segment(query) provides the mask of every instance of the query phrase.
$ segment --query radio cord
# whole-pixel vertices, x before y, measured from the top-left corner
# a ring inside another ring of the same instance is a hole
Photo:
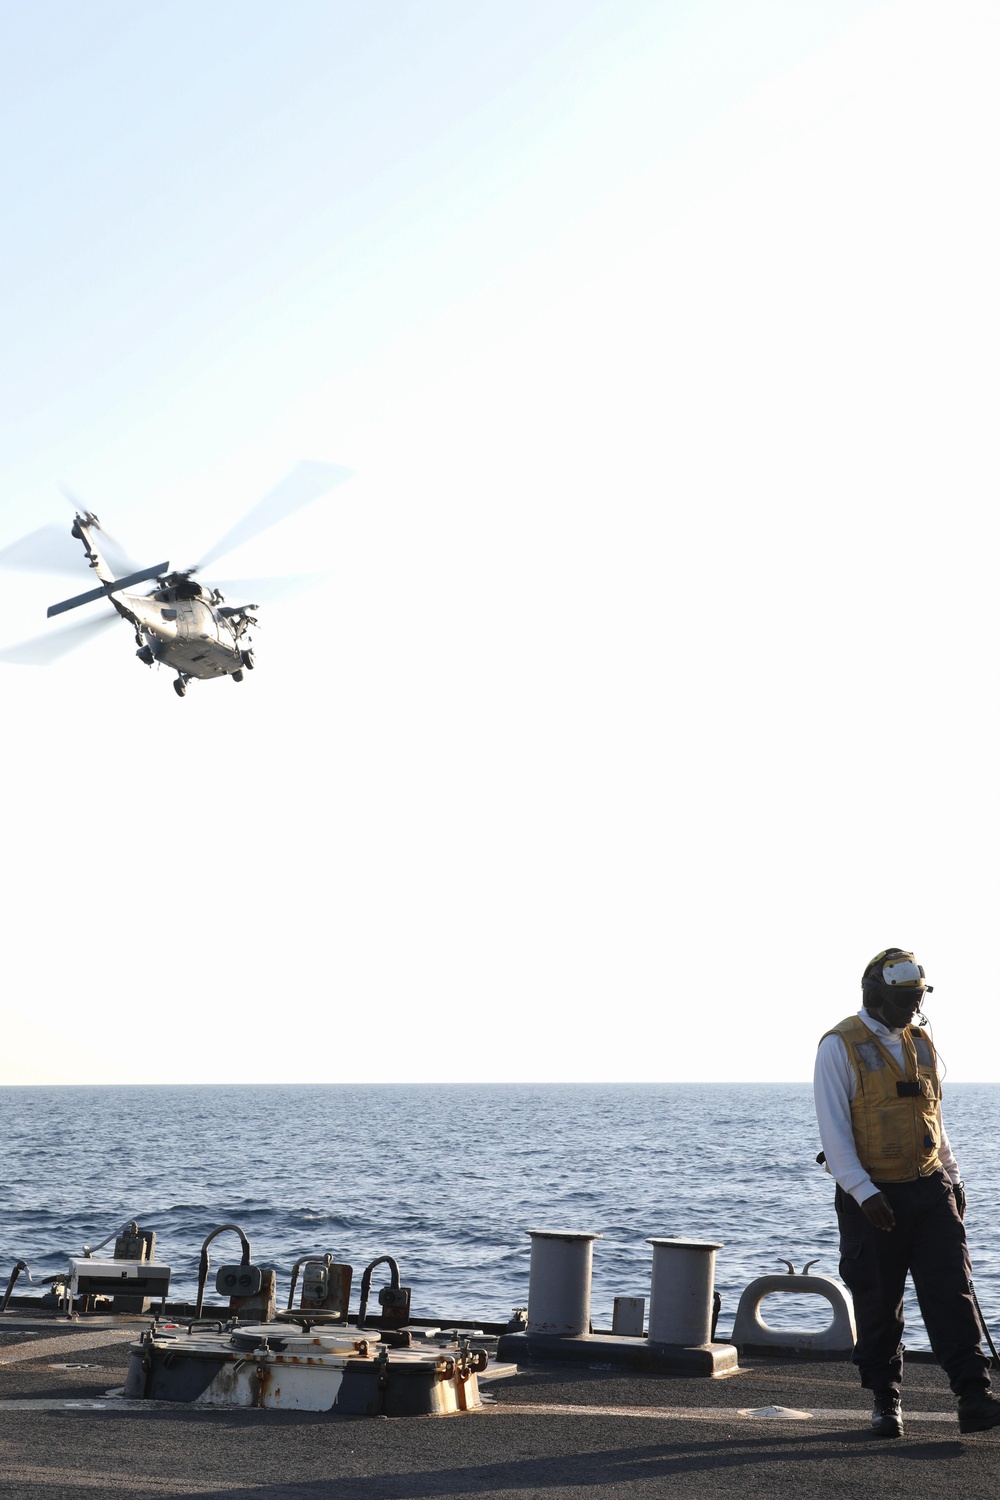
[[[982,1331],[991,1352],[994,1369],[1000,1370],[1000,1358],[985,1320],[973,1283],[970,1277],[969,1287]]]
[[[990,1350],[994,1368],[1000,1370],[1000,1358],[981,1308],[973,1282],[970,1277],[969,1287],[982,1332]],[[922,1026],[926,1027],[930,1035],[932,1046],[934,1046],[933,1029],[929,1020],[921,1011],[917,1018]],[[939,1077],[942,1082],[947,1072],[946,1067],[935,1046],[935,1053],[938,1059],[939,1066]]]

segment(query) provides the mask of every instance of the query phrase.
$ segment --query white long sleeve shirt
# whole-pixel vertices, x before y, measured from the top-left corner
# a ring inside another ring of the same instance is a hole
[[[843,1038],[836,1033],[824,1037],[819,1044],[814,1075],[814,1097],[821,1141],[829,1170],[842,1189],[860,1203],[879,1192],[858,1158],[851,1121],[850,1104],[856,1090],[857,1082]],[[903,1066],[902,1030],[888,1028],[862,1008],[858,1014],[865,1026],[876,1035],[898,1063]],[[943,1125],[939,1154],[943,1170],[953,1183],[960,1182],[960,1172]]]

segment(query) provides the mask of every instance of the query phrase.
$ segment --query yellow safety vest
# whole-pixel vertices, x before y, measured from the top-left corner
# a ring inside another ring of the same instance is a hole
[[[942,1136],[941,1087],[934,1046],[920,1027],[909,1026],[901,1032],[905,1067],[901,1068],[879,1037],[856,1015],[846,1018],[825,1035],[838,1034],[844,1040],[857,1082],[851,1105],[852,1128],[860,1162],[875,1183],[910,1181],[941,1169],[939,1148]]]

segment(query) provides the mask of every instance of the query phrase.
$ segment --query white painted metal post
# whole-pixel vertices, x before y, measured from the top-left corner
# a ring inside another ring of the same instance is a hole
[[[529,1333],[569,1336],[585,1335],[589,1333],[593,1241],[602,1235],[570,1231],[527,1230],[531,1238],[531,1251],[527,1329]]]
[[[653,1238],[646,1241],[653,1246],[653,1264],[648,1329],[648,1341],[691,1347],[710,1342],[714,1283],[714,1253],[723,1246],[719,1243],[667,1238]]]

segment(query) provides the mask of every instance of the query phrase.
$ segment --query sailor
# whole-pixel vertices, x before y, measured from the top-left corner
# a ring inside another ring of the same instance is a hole
[[[973,1292],[964,1224],[965,1191],[941,1118],[941,1084],[936,1049],[923,1027],[912,1023],[931,988],[911,952],[891,947],[877,954],[863,970],[863,1008],[827,1032],[819,1043],[814,1080],[815,1100],[825,1164],[836,1180],[836,1208],[840,1231],[840,1274],[853,1296],[858,1337],[853,1356],[864,1388],[873,1392],[872,1430],[881,1437],[902,1435],[901,1385],[904,1283],[909,1272],[932,1348],[958,1398],[959,1425],[963,1434],[1000,1426],[1000,1402],[992,1396]]]

